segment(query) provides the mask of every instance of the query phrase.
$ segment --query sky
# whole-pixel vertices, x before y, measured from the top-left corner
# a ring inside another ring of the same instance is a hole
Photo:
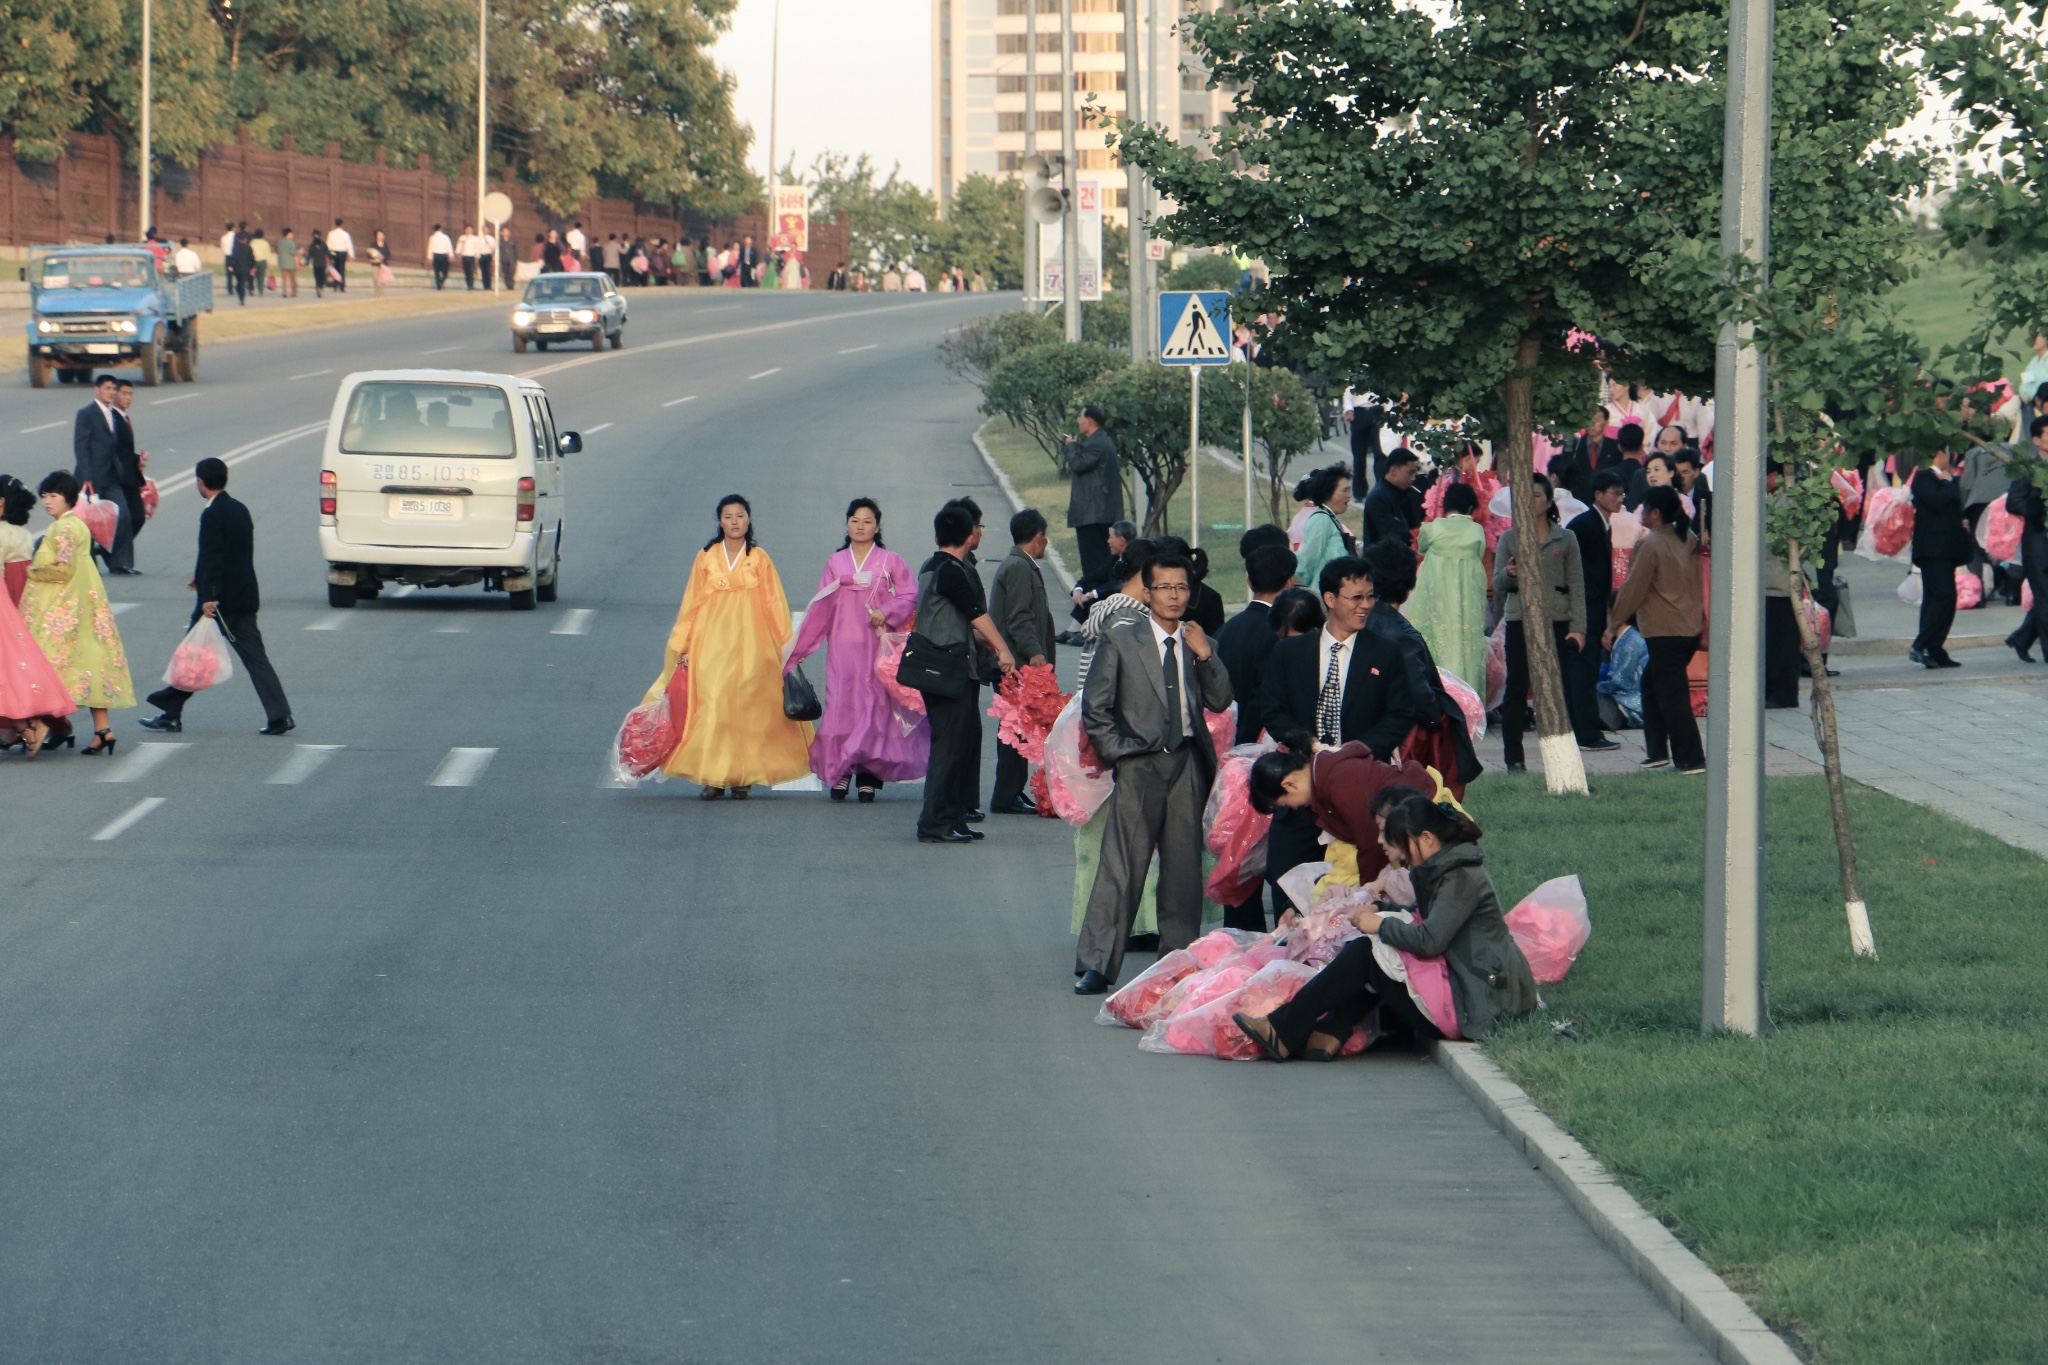
[[[905,178],[929,190],[932,182],[931,119],[931,0],[781,0],[780,159],[796,154],[798,169],[806,169],[820,151],[868,152],[885,175],[892,164],[901,162]],[[739,118],[753,127],[752,164],[765,178],[768,154],[772,33],[776,0],[739,0],[730,30],[713,49],[716,61],[737,77],[736,106]]]

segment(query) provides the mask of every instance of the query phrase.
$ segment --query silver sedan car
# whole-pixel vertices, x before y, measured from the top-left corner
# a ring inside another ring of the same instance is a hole
[[[524,353],[530,343],[545,351],[551,342],[590,341],[594,349],[602,349],[608,339],[614,349],[622,348],[628,315],[627,300],[608,275],[601,272],[563,272],[538,275],[528,282],[524,296],[511,315],[514,352]]]

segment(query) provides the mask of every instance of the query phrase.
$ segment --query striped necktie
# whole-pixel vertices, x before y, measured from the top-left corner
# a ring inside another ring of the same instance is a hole
[[[1337,642],[1332,645],[1329,664],[1317,703],[1317,729],[1319,741],[1333,746],[1339,742],[1341,702],[1340,663],[1347,642]]]

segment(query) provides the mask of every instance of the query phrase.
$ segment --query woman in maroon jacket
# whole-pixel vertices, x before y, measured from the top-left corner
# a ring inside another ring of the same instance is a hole
[[[1296,732],[1282,737],[1283,748],[1261,756],[1253,766],[1248,790],[1253,807],[1266,815],[1278,808],[1307,808],[1330,837],[1357,848],[1360,883],[1370,883],[1387,867],[1372,806],[1381,792],[1390,787],[1409,788],[1427,795],[1438,789],[1427,768],[1411,759],[1398,766],[1376,759],[1367,744],[1355,742],[1336,748],[1315,745],[1306,733]]]

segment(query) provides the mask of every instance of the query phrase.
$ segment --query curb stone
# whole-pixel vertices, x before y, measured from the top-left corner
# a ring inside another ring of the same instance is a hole
[[[1800,1365],[1798,1357],[1727,1284],[1630,1196],[1585,1148],[1540,1111],[1534,1101],[1473,1043],[1439,1042],[1434,1056],[1508,1140],[1554,1183],[1588,1224],[1722,1365]]]
[[[974,446],[1011,505],[1013,512],[1022,511],[1026,506],[1011,480],[994,459],[978,431],[971,436]],[[1048,545],[1047,557],[1070,594],[1076,584],[1075,576],[1068,568],[1058,548]]]

